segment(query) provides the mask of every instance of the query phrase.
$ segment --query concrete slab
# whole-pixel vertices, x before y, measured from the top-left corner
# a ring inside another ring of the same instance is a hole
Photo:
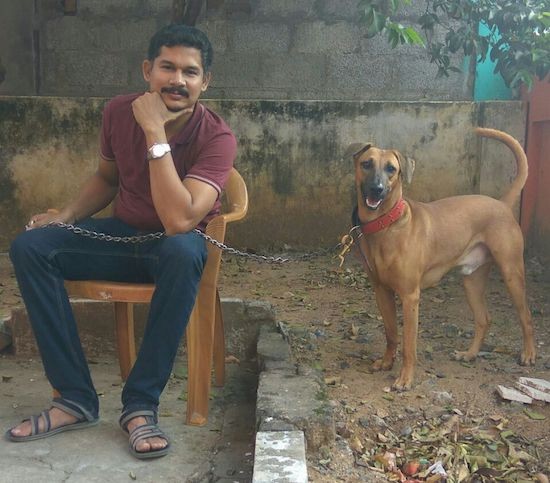
[[[261,373],[259,379],[256,414],[257,425],[260,431],[272,431],[280,428],[281,423],[290,424],[294,429],[304,431],[307,442],[307,451],[316,452],[321,446],[333,444],[335,437],[335,431],[334,412],[326,397],[322,383],[310,375],[299,375],[275,370]]]
[[[251,481],[252,462],[246,463],[245,452],[252,452],[253,433],[249,436],[250,444],[242,446],[242,458],[234,452],[232,457],[223,457],[224,447],[231,446],[228,436],[223,437],[224,417],[229,407],[230,424],[240,426],[240,420],[253,421],[254,405],[243,406],[244,412],[239,414],[235,409],[239,405],[227,394],[242,393],[242,369],[235,365],[230,366],[225,390],[214,389],[208,424],[204,428],[184,425],[186,404],[185,397],[180,399],[185,390],[185,380],[171,379],[162,397],[160,409],[160,425],[171,440],[172,452],[164,458],[143,462],[132,457],[128,451],[128,438],[117,425],[121,408],[120,397],[121,385],[118,373],[118,364],[114,358],[105,358],[91,365],[92,374],[101,402],[101,420],[98,426],[78,431],[63,433],[47,439],[24,443],[13,443],[0,438],[0,466],[2,473],[0,480],[4,483],[27,481],[46,482],[126,482],[135,480],[145,482],[209,482],[214,471],[215,457],[224,459],[241,478],[233,478],[233,481]],[[5,355],[0,357],[0,428],[3,432],[21,420],[48,407],[51,397],[51,390],[43,373],[41,362],[35,359],[24,359]]]
[[[308,483],[307,468],[305,454],[305,446],[304,435],[302,431],[259,431],[256,436],[256,450],[253,483]]]

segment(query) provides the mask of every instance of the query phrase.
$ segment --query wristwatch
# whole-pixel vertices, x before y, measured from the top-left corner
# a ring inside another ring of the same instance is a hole
[[[160,158],[171,151],[171,146],[167,143],[155,143],[148,149],[147,156],[146,160],[151,160]]]

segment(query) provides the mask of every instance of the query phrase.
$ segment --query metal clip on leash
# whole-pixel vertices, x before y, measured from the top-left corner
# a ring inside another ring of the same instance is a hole
[[[350,229],[349,233],[344,235],[341,239],[340,245],[342,245],[342,248],[340,252],[337,256],[340,260],[339,269],[341,269],[344,263],[345,258],[350,251],[353,244],[354,244],[355,240],[353,237],[353,232],[360,228],[359,226],[355,226]],[[359,232],[358,239],[363,235]]]

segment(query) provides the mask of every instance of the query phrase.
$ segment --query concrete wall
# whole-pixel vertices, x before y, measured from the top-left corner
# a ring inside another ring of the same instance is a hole
[[[408,193],[415,199],[430,200],[455,194],[480,193],[499,196],[508,185],[514,173],[513,159],[509,152],[495,141],[480,141],[471,131],[473,126],[481,125],[502,129],[523,140],[526,106],[518,100],[486,103],[455,102],[408,103],[404,102],[224,101],[212,100],[205,103],[222,115],[237,135],[239,144],[237,166],[249,187],[250,209],[246,220],[230,228],[228,239],[237,246],[263,250],[281,247],[285,244],[298,248],[332,247],[350,227],[350,218],[353,202],[353,177],[351,160],[341,159],[346,147],[353,142],[368,140],[382,147],[392,147],[416,159],[417,169]],[[77,192],[79,186],[95,169],[97,162],[98,131],[104,98],[0,97],[0,251],[7,250],[10,240],[20,231],[31,214],[52,206],[60,207]]]
[[[427,61],[426,51],[418,47],[402,47],[392,50],[384,37],[365,38],[365,28],[358,21],[357,0],[219,0],[206,2],[197,26],[207,32],[215,48],[214,79],[208,95],[216,99],[341,100],[472,100],[468,72],[436,80],[436,67]],[[126,0],[89,0],[78,2],[77,15],[65,15],[61,0],[5,0],[0,3],[0,57],[6,69],[6,80],[0,84],[0,95],[101,96],[111,96],[119,93],[144,89],[140,66],[151,34],[171,19],[171,0],[141,0],[137,2]],[[414,21],[423,10],[422,2],[414,2],[401,20]],[[462,66],[462,57],[457,57],[456,64]]]
[[[34,20],[34,0],[5,0],[0,3],[0,94],[21,95],[31,95],[36,93],[35,78],[34,73],[38,68],[34,55],[35,49],[33,45]]]

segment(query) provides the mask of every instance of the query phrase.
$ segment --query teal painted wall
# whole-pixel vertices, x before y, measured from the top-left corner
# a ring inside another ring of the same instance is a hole
[[[506,86],[500,74],[494,74],[495,63],[490,58],[490,52],[483,63],[476,63],[476,74],[474,88],[474,101],[499,100],[509,100],[513,99],[513,94],[511,89]],[[488,36],[491,32],[485,24],[480,23],[479,28],[480,35]]]

